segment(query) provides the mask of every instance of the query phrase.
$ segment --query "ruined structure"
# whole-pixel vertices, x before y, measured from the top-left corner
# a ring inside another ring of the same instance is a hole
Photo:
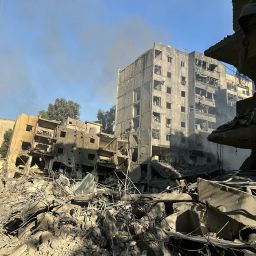
[[[117,137],[101,132],[101,126],[99,123],[85,122],[69,118],[63,123],[57,121],[45,119],[39,116],[30,116],[23,114],[16,119],[13,133],[8,152],[7,163],[10,177],[14,174],[14,170],[18,167],[24,168],[24,166],[29,167],[36,164],[38,167],[52,171],[57,171],[62,170],[68,177],[82,179],[86,173],[94,171],[99,179],[105,179],[113,174],[111,170],[119,169],[122,170],[128,166],[128,158],[127,141],[117,139]]]
[[[226,62],[233,65],[242,73],[250,77],[255,83],[256,79],[256,74],[255,70],[256,58],[255,44],[256,40],[256,1],[243,1],[233,0],[233,28],[235,32],[233,35],[228,36],[204,52],[206,55]],[[255,114],[256,104],[255,95],[253,97],[237,102],[236,117],[230,122],[221,126],[210,134],[209,140],[216,143],[241,148],[251,149],[252,151],[251,155],[243,164],[240,168],[242,170],[255,170],[256,166],[255,149]]]
[[[216,165],[216,146],[211,143],[207,142],[207,136],[219,125],[230,118],[235,112],[235,104],[237,100],[249,97],[253,93],[251,81],[227,74],[225,66],[217,60],[207,57],[198,52],[187,53],[165,45],[155,43],[153,48],[144,53],[131,64],[118,73],[118,84],[115,132],[116,136],[135,138],[131,146],[136,154],[138,163],[146,163],[153,158],[170,162],[178,166],[189,167],[190,171],[193,167],[202,166]],[[234,150],[232,152],[223,150],[227,158],[235,161]]]

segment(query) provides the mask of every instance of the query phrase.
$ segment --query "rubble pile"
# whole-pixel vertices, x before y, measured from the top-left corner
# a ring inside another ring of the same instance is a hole
[[[197,184],[173,188],[170,193],[147,194],[131,194],[131,189],[122,194],[119,189],[114,190],[95,183],[90,173],[79,183],[74,183],[61,174],[55,179],[36,174],[17,178],[7,179],[2,178],[0,193],[0,220],[1,226],[0,255],[141,255],[255,255],[256,251],[255,240],[254,206],[248,206],[247,202],[253,202],[254,196],[234,188],[228,187],[221,182],[215,182],[199,179]],[[231,204],[226,202],[229,198],[236,201]],[[230,193],[225,200],[225,192]],[[236,211],[240,204],[243,208]],[[223,200],[225,207],[221,205]]]

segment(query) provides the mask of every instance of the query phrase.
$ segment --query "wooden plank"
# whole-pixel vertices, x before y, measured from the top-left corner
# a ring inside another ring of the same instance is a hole
[[[122,201],[171,201],[175,202],[186,201],[194,201],[196,200],[196,196],[193,196],[186,193],[160,193],[158,194],[130,194],[124,195],[119,199]]]

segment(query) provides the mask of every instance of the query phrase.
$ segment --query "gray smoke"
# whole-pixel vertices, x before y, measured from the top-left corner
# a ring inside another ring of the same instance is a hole
[[[69,87],[78,84],[84,88],[84,94],[89,86],[95,90],[95,97],[103,103],[115,104],[115,98],[117,74],[117,70],[127,65],[143,52],[153,46],[154,41],[160,41],[169,36],[168,33],[161,29],[152,27],[139,17],[131,15],[117,20],[117,21],[101,22],[101,17],[109,12],[106,1],[82,1],[60,0],[38,1],[29,0],[19,2],[17,6],[18,13],[22,19],[26,24],[30,24],[34,22],[40,25],[41,31],[38,33],[37,44],[47,64],[47,68],[51,71],[58,80],[62,82],[61,88],[55,88],[56,92],[61,93],[63,91],[76,94],[74,89]],[[67,31],[71,35],[71,37],[67,36]],[[48,83],[45,83],[46,88]]]
[[[0,52],[1,57],[0,60],[0,117],[9,118],[10,115],[13,119],[18,114],[22,112],[31,113],[31,108],[36,108],[36,98],[35,94],[34,89],[31,85],[28,73],[30,72],[27,68],[26,61],[25,57],[20,50],[15,51],[9,52],[11,51]],[[13,105],[16,108],[12,108]],[[10,111],[11,108],[14,111]]]

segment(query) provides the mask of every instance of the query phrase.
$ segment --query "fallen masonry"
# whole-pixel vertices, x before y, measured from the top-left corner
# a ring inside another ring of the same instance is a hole
[[[194,184],[188,184],[187,193],[180,188],[174,188],[167,193],[149,194],[140,194],[131,183],[125,188],[121,182],[113,188],[105,186],[96,182],[92,174],[88,173],[82,181],[76,182],[62,175],[52,178],[39,170],[34,169],[29,175],[22,175],[17,178],[7,178],[2,176],[0,191],[0,218],[1,230],[0,255],[256,255],[256,240],[255,217],[253,213],[255,197],[251,191],[255,184],[253,180],[245,179],[238,175],[229,176],[227,180],[211,181],[200,179]]]

